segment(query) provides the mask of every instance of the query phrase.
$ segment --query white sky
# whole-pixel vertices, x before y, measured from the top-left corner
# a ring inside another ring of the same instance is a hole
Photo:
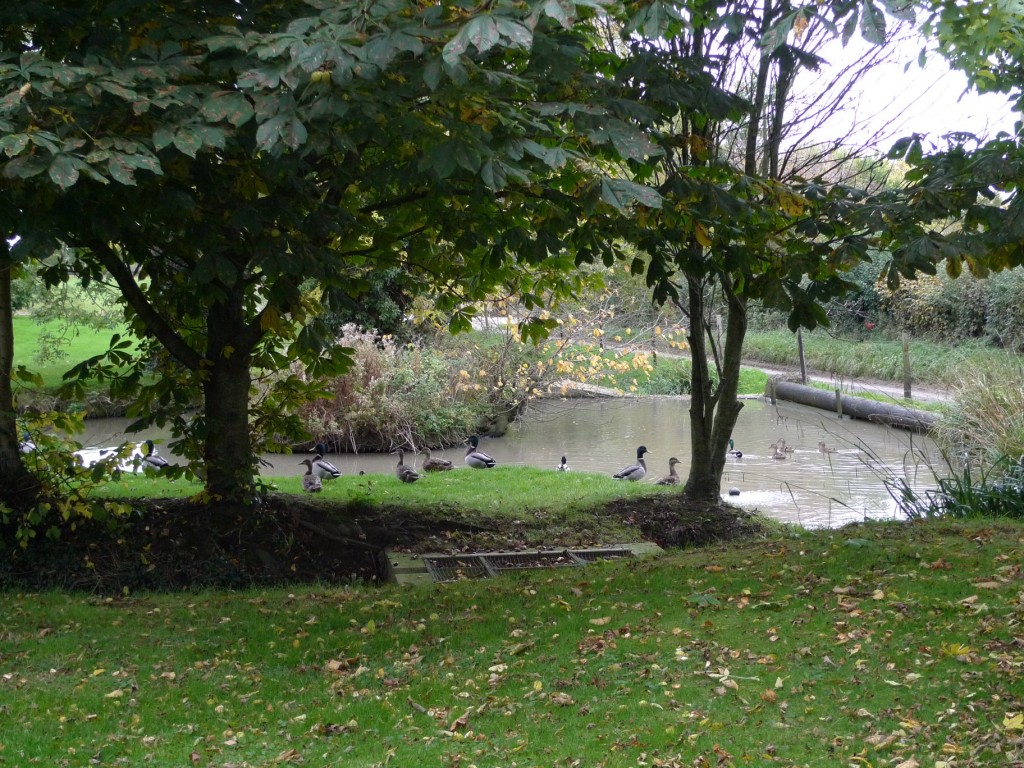
[[[938,146],[946,146],[941,136],[952,131],[967,131],[983,137],[992,137],[1000,130],[1012,131],[1016,118],[1006,97],[993,94],[980,95],[974,92],[966,92],[967,80],[960,72],[949,70],[942,58],[934,53],[923,70],[917,63],[919,43],[909,43],[898,50],[894,62],[880,65],[872,69],[851,95],[849,107],[859,117],[869,118],[872,126],[886,126],[894,139],[914,133],[924,134]],[[824,57],[831,62],[856,61],[867,49],[869,44],[856,36],[844,49],[837,43]],[[848,121],[839,121],[834,129],[839,137],[848,125]],[[910,103],[904,115],[898,113]]]

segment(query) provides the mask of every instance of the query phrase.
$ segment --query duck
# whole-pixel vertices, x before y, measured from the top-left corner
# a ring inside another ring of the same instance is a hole
[[[787,446],[785,438],[780,438],[772,445],[776,450],[785,453],[794,453],[794,448]]]
[[[818,446],[818,450],[822,453],[834,453],[838,450],[834,447],[830,447],[823,441],[819,441]]]
[[[675,457],[671,457],[669,460],[669,474],[658,480],[655,484],[663,486],[671,486],[678,485],[680,481],[679,475],[676,470],[676,467],[681,461]]]
[[[563,455],[559,464],[555,467],[556,471],[566,472],[571,471],[567,459],[567,457]]]
[[[420,479],[420,476],[413,467],[404,464],[404,449],[396,449],[393,454],[397,453],[398,457],[398,462],[395,469],[396,478],[405,483],[412,483]]]
[[[775,460],[784,460],[788,458],[788,454],[785,450],[780,448],[776,445],[777,446],[773,446],[773,453],[771,458]]]
[[[306,472],[302,477],[302,482],[303,490],[307,493],[318,493],[322,491],[322,480],[314,472],[314,461],[308,458],[299,462],[299,465],[304,465],[308,468]]]
[[[441,458],[432,457],[429,449],[423,449],[421,452],[425,457],[422,467],[425,472],[433,472],[448,471],[454,469],[454,464],[449,460]]]
[[[743,452],[734,448],[734,439],[730,438],[729,443],[729,449],[727,453],[728,457],[738,458],[742,458]]]
[[[157,470],[165,469],[170,466],[169,462],[159,455],[155,447],[153,439],[148,439],[142,444],[146,447],[142,459],[142,464],[143,468],[151,468]]]
[[[647,470],[644,455],[650,453],[646,447],[642,445],[637,448],[637,460],[635,464],[628,465],[618,472],[613,475],[613,479],[623,479],[633,481],[640,481],[646,474]]]
[[[333,464],[323,458],[323,454],[326,450],[326,446],[319,444],[316,446],[317,452],[311,460],[311,472],[320,479],[336,479],[343,474]]]
[[[32,453],[37,450],[37,445],[31,438],[28,432],[26,431],[19,443],[20,452],[24,454]]]
[[[474,434],[467,439],[468,447],[465,456],[465,463],[472,468],[491,468],[495,467],[497,462],[492,457],[478,449],[479,438]]]

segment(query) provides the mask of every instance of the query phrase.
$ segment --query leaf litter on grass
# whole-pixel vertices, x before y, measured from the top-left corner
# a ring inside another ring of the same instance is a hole
[[[519,574],[486,583],[460,583],[408,589],[299,589],[236,593],[159,594],[103,599],[55,593],[6,596],[0,651],[0,765],[422,765],[739,766],[743,765],[956,767],[1021,764],[1024,660],[1024,528],[867,526],[855,532],[872,546],[846,546],[847,531],[801,533],[777,540],[673,553],[657,560],[597,565],[582,573]]]

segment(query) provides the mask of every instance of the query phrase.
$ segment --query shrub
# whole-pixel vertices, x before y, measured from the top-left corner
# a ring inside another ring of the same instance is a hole
[[[987,280],[988,286],[986,335],[995,344],[1013,352],[1024,352],[1024,270],[1016,269],[1009,271],[992,274]]]
[[[462,376],[453,372],[443,359],[413,345],[397,346],[391,338],[361,331],[348,324],[338,342],[354,350],[354,364],[347,374],[329,382],[326,387],[329,397],[302,406],[300,414],[308,431],[321,442],[331,443],[337,450],[368,451],[386,451],[398,446],[441,446],[455,444],[475,429],[483,411],[479,398],[466,396],[471,390]]]

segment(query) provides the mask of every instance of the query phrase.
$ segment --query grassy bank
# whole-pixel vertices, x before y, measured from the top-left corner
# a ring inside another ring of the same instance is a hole
[[[61,321],[49,321],[41,324],[29,317],[14,317],[15,356],[14,361],[16,366],[21,365],[39,374],[42,378],[44,388],[49,390],[60,386],[64,373],[79,362],[103,353],[108,349],[111,337],[118,331],[108,329],[98,330],[81,326],[66,334]],[[48,353],[40,360],[41,349]],[[54,339],[60,340],[56,345]]]
[[[1024,699],[1023,580],[1024,526],[935,524],[871,525],[838,531],[798,532],[776,539],[675,554],[639,563],[614,563],[489,580],[410,588],[296,588],[235,593],[131,594],[114,599],[54,593],[5,595],[0,645],[0,765],[247,765],[642,766],[839,765],[984,766],[1021,764]]]
[[[834,337],[823,331],[803,333],[807,369],[851,378],[874,379],[899,382],[903,379],[903,342],[871,336],[860,339]],[[1004,351],[979,343],[966,343],[954,346],[916,340],[910,343],[909,352],[913,380],[918,383],[944,386],[952,386],[971,379],[975,371],[1004,367],[1009,355]],[[800,366],[795,335],[787,330],[748,332],[744,346],[744,360],[776,366]]]

